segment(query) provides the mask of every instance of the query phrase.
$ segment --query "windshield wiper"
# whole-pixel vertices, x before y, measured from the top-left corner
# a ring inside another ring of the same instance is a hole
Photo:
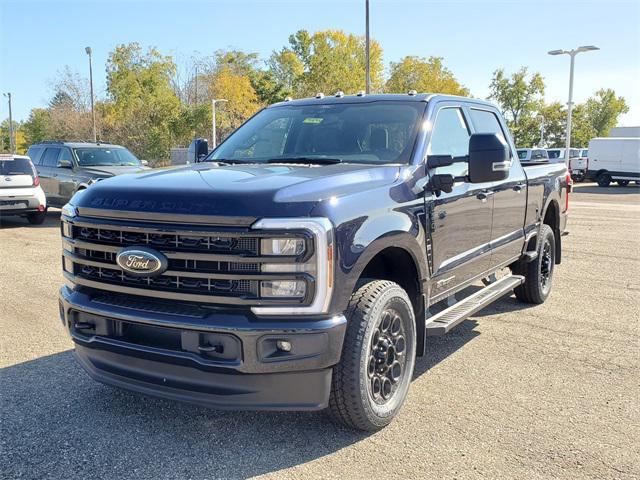
[[[215,163],[231,165],[234,164],[246,164],[255,163],[257,162],[244,160],[236,159],[208,159],[200,162],[201,163]]]
[[[304,163],[325,165],[342,163],[342,159],[338,158],[322,157],[315,157],[299,156],[301,157],[296,157],[274,158],[267,160],[267,163]]]

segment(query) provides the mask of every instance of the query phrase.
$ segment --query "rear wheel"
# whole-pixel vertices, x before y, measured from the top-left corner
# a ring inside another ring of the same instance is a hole
[[[350,427],[368,431],[378,430],[388,425],[399,411],[405,400],[413,373],[416,350],[416,334],[414,313],[409,297],[399,285],[389,281],[375,280],[363,285],[352,295],[347,313],[347,326],[341,362],[334,368],[329,406],[329,413],[336,420]]]
[[[610,185],[611,181],[611,177],[608,173],[603,173],[598,176],[597,180],[598,186],[603,187],[607,187]]]
[[[537,250],[537,256],[535,260],[527,263],[520,264],[518,268],[514,270],[514,273],[523,275],[525,279],[524,283],[515,289],[515,294],[518,300],[528,303],[540,304],[544,302],[549,295],[551,290],[555,263],[555,237],[553,231],[548,225],[545,224],[541,227]]]
[[[617,180],[617,184],[622,187],[626,187],[631,182],[628,180]]]
[[[43,212],[34,212],[27,214],[27,220],[28,220],[30,224],[36,225],[40,225],[41,224],[45,221],[46,217],[46,211],[41,211]]]

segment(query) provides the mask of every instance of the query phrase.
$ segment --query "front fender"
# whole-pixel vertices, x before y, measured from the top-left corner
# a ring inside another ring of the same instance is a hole
[[[415,215],[394,211],[386,215],[374,218],[361,218],[336,227],[336,235],[338,248],[337,252],[335,281],[339,288],[335,289],[332,304],[332,310],[339,312],[346,310],[350,298],[362,273],[370,262],[377,254],[390,247],[398,248],[407,252],[413,260],[416,270],[419,274],[419,285],[423,294],[428,275],[426,255],[424,245],[424,229]]]

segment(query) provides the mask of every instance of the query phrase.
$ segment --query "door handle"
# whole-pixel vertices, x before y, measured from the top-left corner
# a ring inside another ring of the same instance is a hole
[[[496,192],[490,191],[481,191],[483,192],[479,192],[476,196],[476,198],[484,202],[492,195]]]
[[[524,189],[525,185],[526,184],[516,184],[513,188],[513,190],[519,193],[520,192]]]

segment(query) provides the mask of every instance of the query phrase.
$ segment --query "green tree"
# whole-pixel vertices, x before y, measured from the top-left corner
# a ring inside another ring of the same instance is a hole
[[[523,67],[518,71],[513,73],[510,77],[506,76],[503,69],[496,70],[490,85],[490,99],[495,100],[498,104],[507,120],[516,145],[521,146],[528,145],[524,142],[530,142],[532,134],[530,132],[533,116],[543,107],[543,98],[545,87],[542,76],[538,73],[533,73],[529,79],[527,67]]]
[[[162,55],[156,49],[150,48],[145,53],[137,43],[131,43],[127,45],[119,45],[109,56],[107,64],[107,90],[110,102],[104,106],[105,116],[105,127],[110,139],[126,145],[140,157],[151,160],[163,160],[168,158],[169,150],[175,140],[172,130],[180,113],[180,102],[172,87],[171,80],[176,68],[171,57]]]
[[[390,67],[390,76],[385,85],[385,91],[391,93],[405,93],[411,90],[415,90],[419,92],[425,92],[442,93],[466,96],[469,96],[469,90],[464,87],[457,81],[452,72],[443,65],[442,58],[438,57],[429,57],[428,59],[414,56],[406,56],[398,62],[391,62]]]
[[[614,90],[610,89],[600,89],[595,94],[595,96],[588,99],[585,104],[585,115],[595,134],[594,136],[608,136],[609,132],[617,123],[620,115],[628,112],[629,108],[623,97],[617,97]]]
[[[51,122],[52,122],[49,109],[39,108],[34,108],[31,111],[28,119],[22,124],[22,129],[27,146],[48,139],[52,137],[52,132],[53,130]]]
[[[320,92],[332,94],[339,90],[350,94],[365,89],[365,42],[364,37],[348,34],[339,30],[329,30],[316,32],[312,34],[305,30],[301,30],[289,37],[289,45],[271,55],[268,64],[276,82],[296,96],[310,96]],[[372,91],[381,91],[384,83],[383,75],[382,49],[376,41],[372,39],[370,47],[370,74]]]

